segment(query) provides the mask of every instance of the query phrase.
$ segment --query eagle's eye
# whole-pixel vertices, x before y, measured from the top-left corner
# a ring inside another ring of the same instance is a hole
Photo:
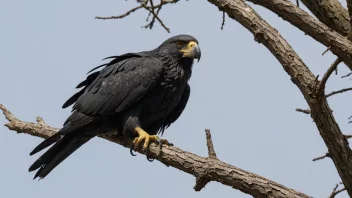
[[[178,48],[182,48],[186,43],[187,42],[181,41],[177,41],[177,43],[176,43]]]

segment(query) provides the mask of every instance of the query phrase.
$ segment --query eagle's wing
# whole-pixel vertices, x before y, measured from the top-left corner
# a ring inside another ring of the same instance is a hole
[[[143,56],[139,57],[131,57],[122,60],[109,66],[104,68],[86,88],[84,88],[84,92],[78,97],[73,107],[76,110],[86,115],[93,116],[106,116],[113,115],[126,109],[137,102],[142,98],[153,88],[160,78],[163,70],[162,63],[156,58],[149,56]]]

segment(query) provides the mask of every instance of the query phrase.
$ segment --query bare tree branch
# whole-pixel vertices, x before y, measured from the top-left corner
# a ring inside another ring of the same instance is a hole
[[[151,13],[154,17],[168,33],[170,33],[170,29],[167,27],[166,26],[163,22],[159,17],[158,14],[160,13],[155,13],[154,8],[156,7],[154,7],[152,2],[154,1],[150,0],[151,6],[149,7],[145,6],[147,5],[142,4],[143,7]],[[158,10],[159,12],[160,10],[162,5],[165,5],[162,3],[159,4],[161,5]]]
[[[333,190],[329,197],[327,198],[333,198],[338,194],[346,190],[346,188],[341,188],[343,189],[337,190],[337,189],[339,185],[340,184],[336,184],[336,185]]]
[[[311,161],[316,161],[321,160],[327,157],[331,157],[329,153],[326,153],[325,155],[318,157],[315,158]]]
[[[201,182],[216,181],[228,186],[230,186],[243,192],[259,198],[284,198],[289,197],[306,198],[311,197],[304,194],[288,188],[282,185],[276,183],[258,175],[248,172],[231,165],[225,163],[217,159],[212,143],[210,132],[208,129],[206,132],[209,157],[205,158],[183,150],[173,146],[163,145],[162,148],[154,143],[150,145],[150,156],[167,165],[178,169],[182,171],[196,176],[199,184],[195,186],[195,190],[199,190],[203,187]],[[19,133],[24,133],[44,138],[48,138],[57,132],[59,129],[50,127],[44,123],[42,119],[37,119],[40,123],[25,122],[18,119],[9,111],[4,106],[0,104],[0,108],[5,116],[9,123],[5,124],[10,130],[16,131]],[[131,140],[115,135],[105,135],[100,137],[102,138],[121,145],[127,148],[131,147]],[[144,153],[141,149],[137,149],[137,152]]]
[[[142,5],[138,5],[140,6],[135,7],[123,14],[116,16],[108,16],[106,17],[96,16],[95,19],[107,20],[112,19],[121,19],[126,17],[132,13],[144,7]]]
[[[281,64],[286,72],[290,75],[292,81],[299,88],[310,107],[311,116],[319,131],[328,149],[337,170],[347,190],[348,194],[352,197],[352,161],[352,152],[334,117],[330,108],[324,96],[318,96],[315,94],[315,77],[312,73],[282,36],[262,18],[249,6],[242,0],[207,0],[216,5],[221,11],[225,11],[229,17],[235,19],[251,32],[255,37],[256,41],[263,44],[268,48]],[[327,42],[327,46],[332,46],[331,50],[343,58],[343,60],[352,54],[351,42],[337,33],[332,31],[323,24],[313,18],[290,2],[285,0],[248,0],[265,6],[286,19],[290,15],[289,21],[305,30],[323,42]],[[348,49],[340,51],[343,48],[338,49],[340,44],[344,46],[351,45]],[[337,44],[343,40],[343,43]]]
[[[336,94],[343,93],[349,91],[351,91],[352,89],[352,88],[344,88],[346,89],[337,90],[339,91],[334,91],[326,95],[326,98],[332,96]]]
[[[328,79],[333,72],[337,67],[338,65],[341,61],[339,58],[334,61],[334,62],[327,71],[324,75],[317,90],[317,96],[319,96],[323,94],[324,92],[326,83]]]
[[[163,6],[167,5],[168,4],[173,4],[179,2],[179,0],[161,0],[159,4],[154,6],[153,0],[146,0],[144,1],[137,1],[140,5],[136,7],[135,7],[123,14],[122,15],[114,16],[103,17],[99,16],[95,17],[97,19],[107,20],[108,19],[121,19],[126,17],[133,12],[134,12],[142,8],[143,8],[149,12],[147,20],[148,21],[149,16],[152,15],[153,15],[151,22],[141,27],[143,28],[147,28],[152,29],[154,24],[155,20],[157,20],[165,30],[169,33],[170,33],[170,30],[160,18],[159,15],[159,13]],[[148,3],[150,3],[150,6],[148,6]]]
[[[348,12],[351,20],[352,17],[352,0],[346,0],[347,2],[347,3]],[[351,26],[352,22],[350,19],[350,24]],[[351,34],[352,29],[349,34],[350,36]]]
[[[297,108],[296,109],[297,112],[301,112],[306,114],[310,114],[310,110],[309,109],[305,109]]]
[[[221,29],[222,30],[223,30],[225,23],[225,12],[223,12],[222,20]]]
[[[324,56],[329,50],[330,52],[331,47],[330,45],[322,54]]]
[[[211,165],[214,161],[218,160],[217,156],[216,155],[211,137],[211,134],[209,129],[207,129],[205,130],[206,134],[207,145],[208,151],[208,155],[207,162],[206,166],[202,167],[203,168],[199,170],[201,171],[196,171],[196,183],[194,187],[195,191],[199,191],[206,186],[207,183],[211,181],[205,177],[209,173]]]
[[[352,76],[352,72],[349,73],[343,76],[341,76],[341,78],[345,78],[350,76],[351,74]]]
[[[262,6],[272,11],[277,14],[281,17],[313,38],[327,47],[331,47],[331,51],[345,62],[348,67],[352,70],[352,57],[348,55],[352,53],[352,45],[351,41],[347,38],[332,30],[324,24],[319,21],[311,16],[303,10],[296,6],[289,0],[247,0],[249,1]]]
[[[301,0],[301,1],[319,20],[330,28],[336,31],[344,36],[348,36],[351,31],[351,28],[349,20],[349,15],[346,9],[341,4],[338,0]]]

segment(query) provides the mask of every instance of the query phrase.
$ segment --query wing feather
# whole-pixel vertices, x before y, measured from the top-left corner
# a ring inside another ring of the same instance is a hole
[[[142,98],[153,88],[160,78],[163,70],[161,62],[157,58],[145,56],[146,57],[132,57],[116,63],[108,67],[105,67],[95,79],[85,90],[83,94],[78,98],[73,108],[84,114],[92,116],[103,116],[116,114],[124,110],[137,102]]]

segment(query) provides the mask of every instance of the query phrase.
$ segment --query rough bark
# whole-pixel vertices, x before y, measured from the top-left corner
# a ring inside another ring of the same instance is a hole
[[[235,19],[253,34],[258,42],[266,46],[281,64],[286,72],[290,75],[291,79],[299,88],[310,107],[310,113],[328,149],[337,170],[350,196],[352,197],[352,152],[346,140],[333,116],[326,100],[324,94],[317,93],[320,87],[320,83],[306,65],[302,61],[285,39],[279,34],[277,30],[272,27],[264,20],[249,6],[242,0],[207,0],[217,6],[221,11],[225,11],[229,17]],[[285,12],[289,13],[294,22],[302,22],[304,26],[312,22],[318,26],[312,27],[317,33],[319,38],[329,35],[333,38],[327,40],[335,44],[336,40],[342,36],[330,30],[308,17],[305,17],[306,13],[298,10],[292,5],[285,1],[271,0],[272,3],[278,3],[278,7],[272,6],[279,15]],[[342,52],[345,57],[350,56],[351,53]],[[269,0],[262,0],[264,6]],[[347,43],[351,42],[344,38]],[[303,17],[307,22],[301,20]],[[250,0],[253,2],[258,2],[255,0]],[[307,30],[312,33],[315,31]]]
[[[249,1],[262,6],[272,11],[277,14],[281,17],[313,38],[327,47],[329,47],[332,52],[343,60],[352,71],[352,55],[352,45],[351,41],[347,38],[338,33],[310,15],[300,8],[295,5],[289,0],[247,0]]]
[[[154,143],[150,145],[150,156],[163,163],[168,166],[173,167],[190,174],[196,176],[196,184],[194,189],[198,191],[204,187],[209,181],[216,181],[228,186],[230,186],[243,192],[258,198],[308,198],[311,197],[255,174],[246,171],[221,161],[216,156],[211,138],[210,131],[206,130],[207,143],[209,156],[205,158],[183,150],[174,146],[163,145],[161,148]],[[10,130],[16,131],[19,133],[24,133],[43,138],[47,138],[56,133],[59,129],[50,127],[44,122],[42,118],[37,117],[37,123],[25,122],[18,119],[9,111],[4,106],[0,104],[0,107],[9,123],[5,124]],[[130,148],[132,141],[119,136],[112,135],[100,136],[102,138],[121,145],[127,148]],[[140,150],[136,150],[140,153],[145,154]]]
[[[349,20],[350,18],[346,9],[341,4],[338,0],[301,0],[301,1],[318,19],[332,29],[336,31],[344,36],[348,36],[351,30],[351,28]]]

